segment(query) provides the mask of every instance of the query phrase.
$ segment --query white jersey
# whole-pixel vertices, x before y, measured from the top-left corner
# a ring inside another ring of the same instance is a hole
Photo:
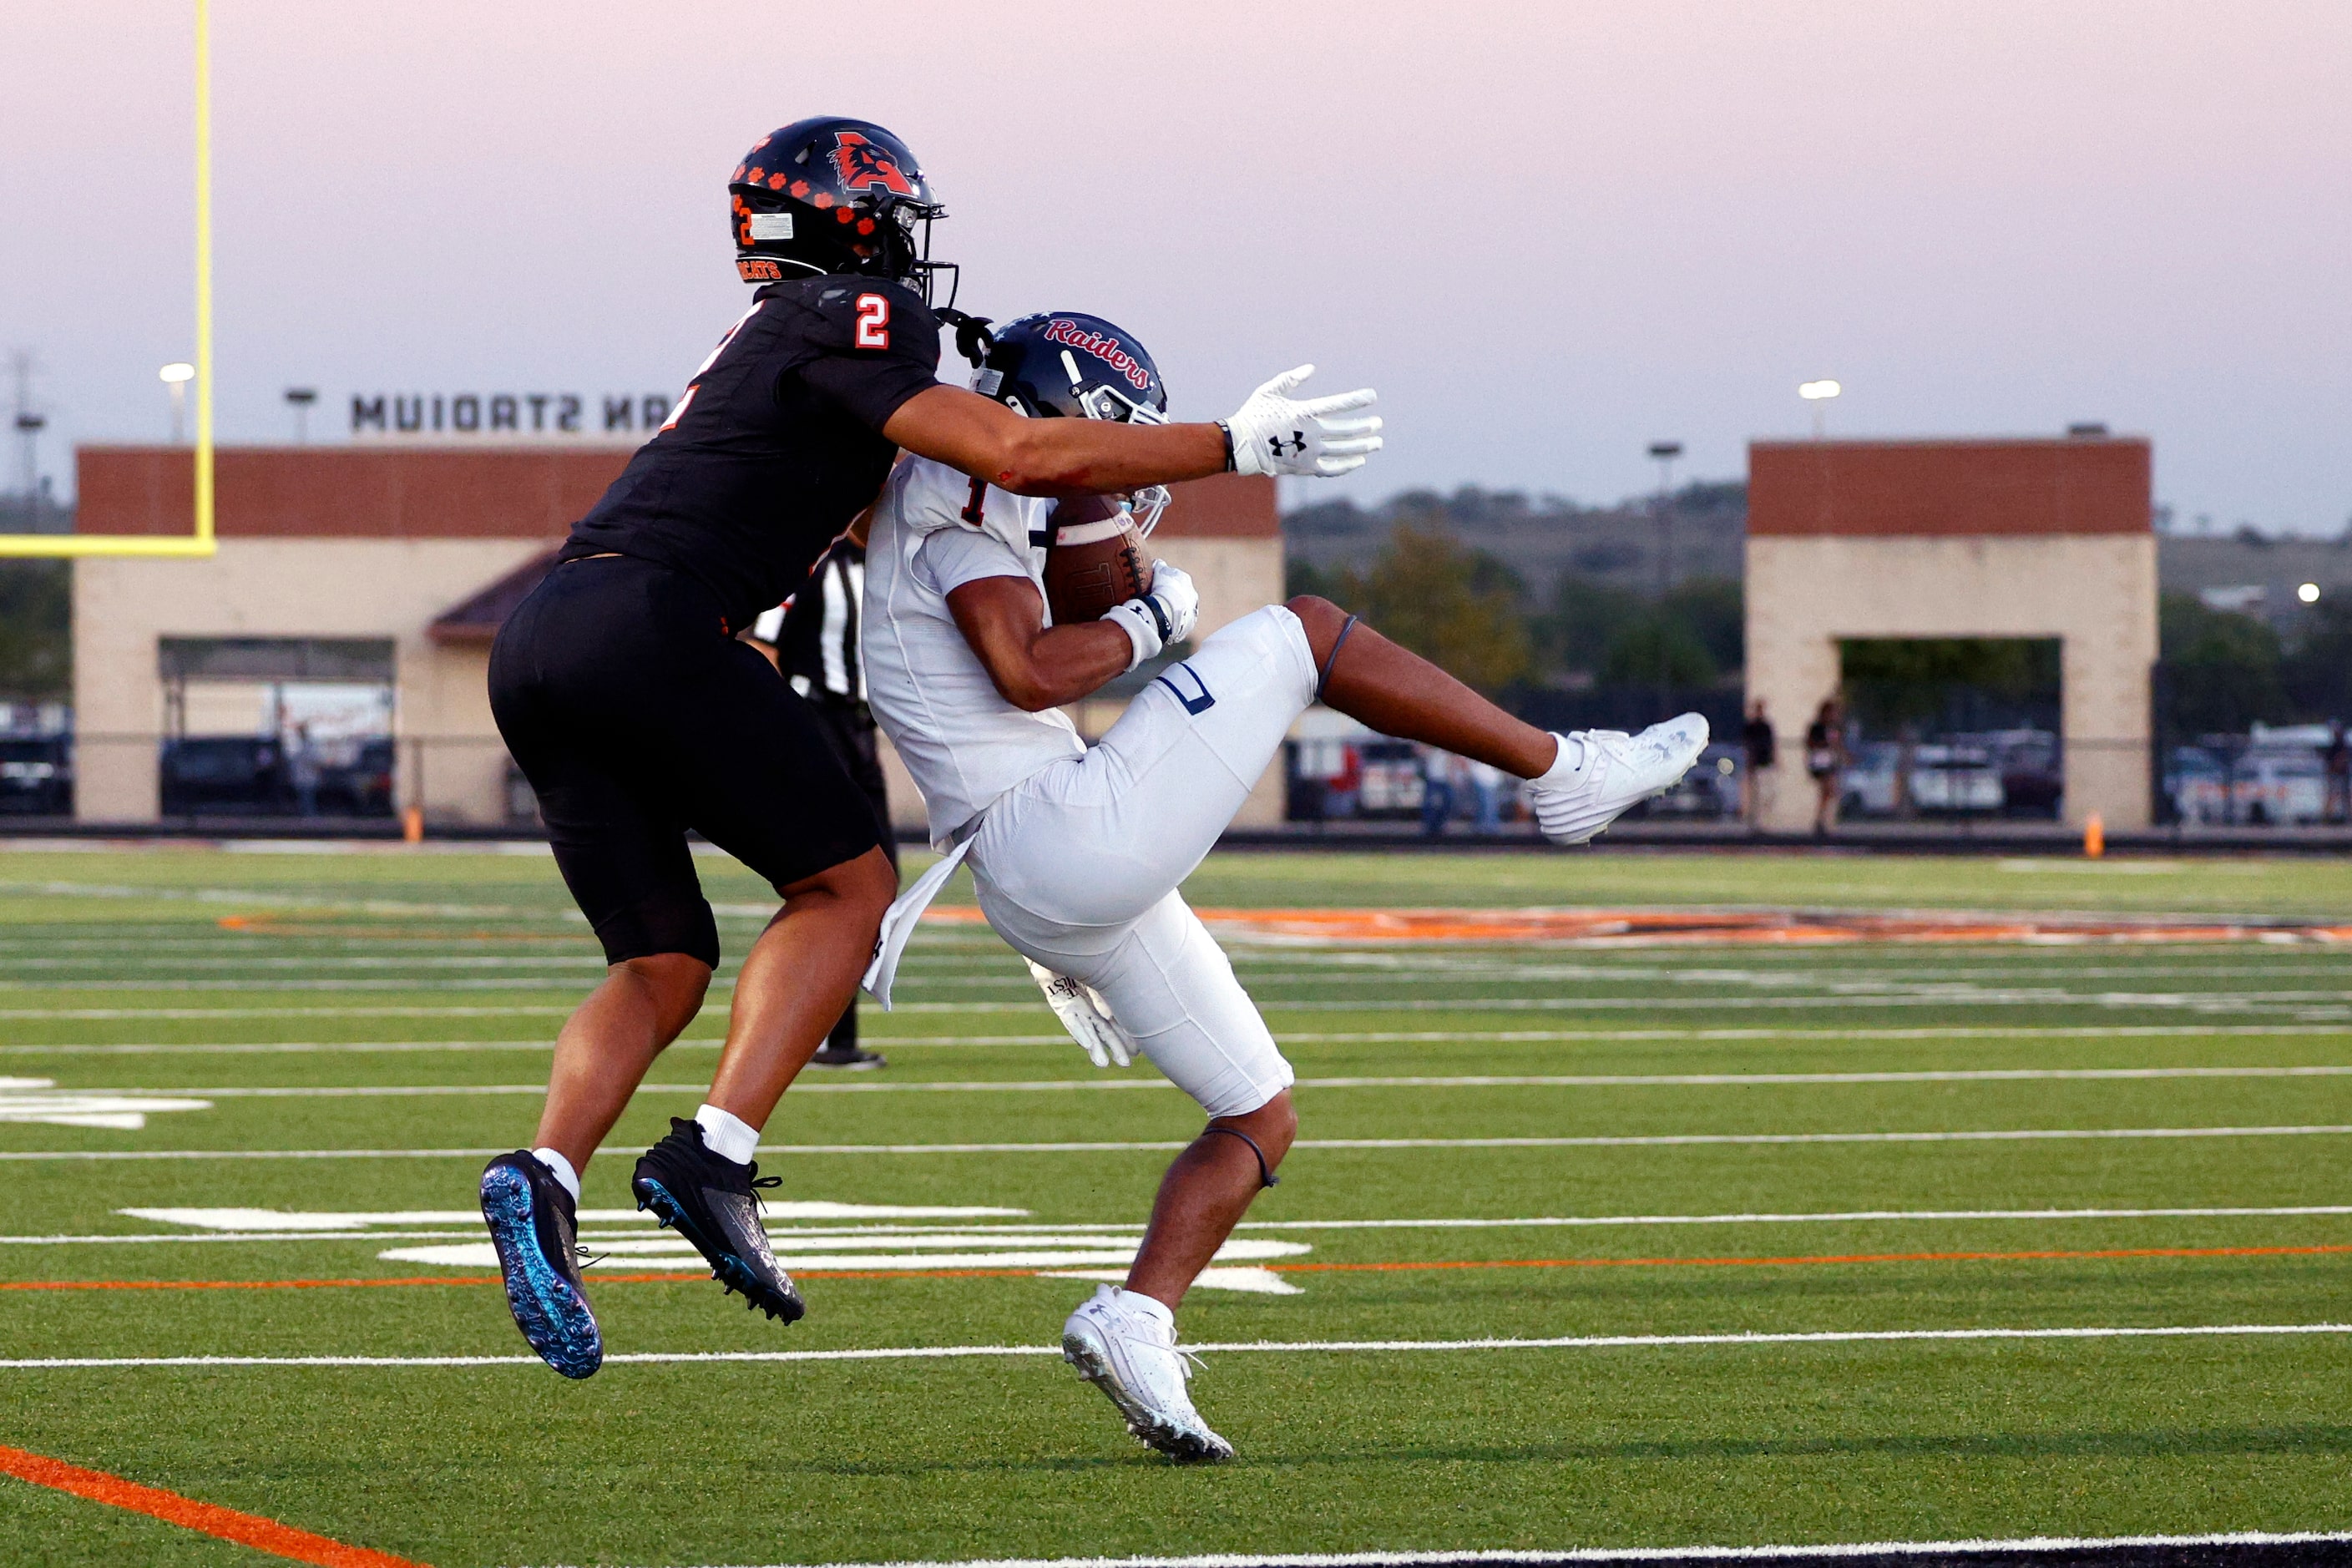
[[[896,467],[872,510],[861,643],[870,708],[908,769],[927,805],[931,842],[941,847],[1008,790],[1055,763],[1085,754],[1086,747],[1067,718],[1057,710],[1026,712],[1003,699],[954,621],[945,595],[965,583],[991,576],[1025,577],[1039,586],[1041,602],[1048,499],[1024,497],[988,486],[942,464],[910,455]]]

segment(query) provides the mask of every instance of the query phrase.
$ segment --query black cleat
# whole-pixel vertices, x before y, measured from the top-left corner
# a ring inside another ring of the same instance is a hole
[[[839,1049],[829,1047],[821,1049],[810,1058],[810,1066],[852,1070],[874,1070],[887,1067],[887,1058],[880,1052],[852,1047]]]
[[[673,1117],[669,1134],[641,1155],[631,1184],[639,1209],[651,1209],[663,1227],[675,1226],[712,1266],[713,1276],[727,1291],[745,1294],[748,1306],[789,1323],[803,1317],[806,1308],[789,1276],[775,1261],[762,1226],[754,1189],[780,1186],[780,1177],[759,1178],[757,1163],[739,1164],[709,1150],[698,1122]]]
[[[596,1373],[602,1361],[601,1334],[585,1295],[575,1256],[576,1208],[572,1198],[553,1174],[527,1151],[518,1151],[492,1161],[485,1169],[478,1187],[481,1207],[499,1256],[512,1315],[530,1347],[552,1368],[568,1378],[583,1379]]]

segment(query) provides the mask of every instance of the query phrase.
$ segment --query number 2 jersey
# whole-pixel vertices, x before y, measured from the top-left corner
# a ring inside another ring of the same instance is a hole
[[[882,279],[835,275],[766,285],[699,368],[660,431],[639,449],[596,505],[570,531],[562,560],[614,552],[665,565],[697,579],[715,595],[729,635],[794,593],[828,545],[875,497],[897,453],[879,430],[906,401],[936,383],[940,344],[937,320],[911,290]]]
[[[1051,500],[1007,493],[929,459],[910,456],[896,468],[875,506],[867,545],[861,642],[869,706],[907,766],[926,803],[932,844],[943,847],[1002,795],[1045,768],[1087,751],[1070,721],[1058,710],[1024,711],[1003,698],[955,623],[946,595],[963,584],[992,576],[1020,577],[1038,585],[1044,621],[1042,578]]]

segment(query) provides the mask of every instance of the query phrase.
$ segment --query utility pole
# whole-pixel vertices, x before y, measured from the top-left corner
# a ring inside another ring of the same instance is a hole
[[[1667,602],[1672,587],[1672,533],[1671,483],[1673,463],[1684,452],[1681,442],[1669,440],[1651,442],[1646,452],[1659,466],[1659,485],[1654,511],[1656,527],[1657,587],[1656,627],[1659,666],[1659,710],[1664,713],[1671,701],[1672,679],[1672,643],[1668,633]]]

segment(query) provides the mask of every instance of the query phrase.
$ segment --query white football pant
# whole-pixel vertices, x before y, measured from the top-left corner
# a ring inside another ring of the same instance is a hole
[[[1279,751],[1292,723],[1314,700],[1318,674],[1303,626],[1287,608],[1268,605],[1223,628],[1144,690],[1097,746],[1034,774],[987,808],[970,854],[983,913],[1009,944],[1036,963],[1092,985],[1152,1062],[1213,1117],[1239,1115],[1263,1106],[1293,1081],[1294,1074],[1216,942],[1175,890],[1214,845]]]

